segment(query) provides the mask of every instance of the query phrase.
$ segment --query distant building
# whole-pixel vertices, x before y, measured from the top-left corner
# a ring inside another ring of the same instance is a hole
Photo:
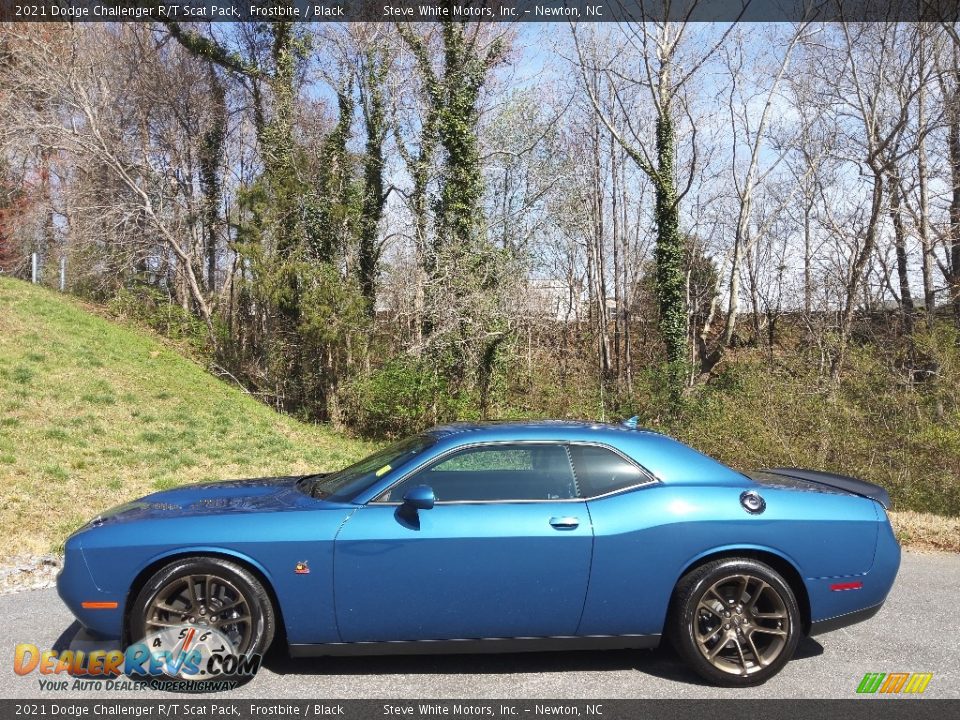
[[[524,299],[524,309],[529,316],[563,322],[568,321],[574,322],[579,319],[582,309],[582,303],[575,291],[571,293],[571,289],[565,282],[555,278],[530,278],[528,281],[526,295]],[[574,295],[571,301],[571,294]]]

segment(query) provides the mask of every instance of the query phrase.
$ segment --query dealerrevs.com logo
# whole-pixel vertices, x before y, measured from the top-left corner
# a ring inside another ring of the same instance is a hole
[[[869,673],[865,674],[856,690],[857,694],[922,694],[925,690],[933,677],[933,673]]]
[[[133,689],[132,683],[156,688],[173,683],[177,685],[189,684],[191,690],[202,691],[208,686],[213,690],[231,688],[222,685],[236,686],[239,682],[255,675],[261,664],[261,655],[237,653],[228,637],[212,627],[185,625],[165,629],[129,646],[126,650],[112,649],[86,652],[79,650],[41,650],[35,645],[27,643],[17,645],[14,654],[14,672],[22,677],[35,672],[43,676],[40,680],[42,690],[120,690]],[[137,680],[128,682],[116,681],[121,674]],[[56,677],[73,679],[73,683],[66,679],[57,681]]]

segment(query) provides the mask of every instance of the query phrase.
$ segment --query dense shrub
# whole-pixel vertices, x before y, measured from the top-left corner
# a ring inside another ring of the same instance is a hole
[[[547,356],[533,357],[529,371],[515,374],[506,403],[497,408],[496,417],[566,417],[612,421],[638,414],[640,426],[661,430],[741,470],[781,465],[821,469],[858,477],[888,488],[896,509],[960,515],[960,346],[955,328],[945,320],[931,330],[919,326],[911,339],[884,335],[882,325],[872,329],[871,342],[852,346],[845,367],[836,384],[813,350],[805,349],[801,327],[775,348],[745,347],[730,351],[706,381],[695,384],[677,405],[670,402],[665,374],[653,364],[635,368],[631,388],[600,384],[587,356],[582,366],[560,367]]]
[[[375,368],[357,373],[336,389],[337,420],[352,432],[375,439],[394,438],[443,422],[476,419],[569,418],[611,421],[638,414],[640,425],[668,432],[696,448],[742,470],[779,465],[816,468],[859,477],[888,488],[896,509],[960,516],[960,345],[955,327],[943,320],[933,330],[919,325],[911,337],[885,334],[883,323],[873,325],[850,347],[844,369],[836,383],[814,351],[805,347],[802,328],[784,325],[776,348],[742,347],[729,351],[707,380],[698,382],[677,404],[671,400],[665,371],[650,361],[635,364],[629,387],[598,380],[594,356],[570,354],[560,361],[553,350],[504,353],[495,363],[485,405],[469,383],[451,381],[457,375],[444,357],[398,355]],[[149,291],[123,290],[111,302],[113,311],[144,323],[170,337],[204,346],[205,328],[164,296],[151,297]],[[318,312],[312,329],[319,333],[336,333],[337,325]],[[345,308],[344,298],[320,296],[311,306]],[[571,337],[571,346],[583,340]],[[342,346],[338,337],[327,339]]]
[[[890,492],[896,508],[960,516],[960,352],[944,327],[934,335],[917,337],[918,350],[936,370],[917,383],[891,361],[897,355],[893,348],[872,346],[855,348],[837,385],[818,375],[816,368],[794,353],[769,362],[758,351],[744,352],[729,362],[713,381],[697,389],[682,413],[671,421],[670,430],[689,444],[740,469],[782,465],[822,469],[855,476],[883,485]]]
[[[402,356],[365,375],[353,379],[342,388],[338,398],[343,423],[363,435],[392,438],[423,429],[437,423],[456,419],[467,404],[461,399],[451,395],[446,381],[433,363],[423,359]]]

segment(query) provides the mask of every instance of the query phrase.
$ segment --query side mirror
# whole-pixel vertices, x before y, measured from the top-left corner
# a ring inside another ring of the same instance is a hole
[[[412,488],[405,493],[403,500],[403,504],[417,510],[428,510],[433,508],[435,503],[435,494],[431,487],[425,485],[421,485]]]

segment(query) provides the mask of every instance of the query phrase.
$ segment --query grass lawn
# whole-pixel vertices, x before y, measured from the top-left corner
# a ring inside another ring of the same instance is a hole
[[[79,301],[23,282],[0,278],[0,549],[0,561],[21,554],[54,552],[72,530],[103,509],[152,491],[199,481],[334,469],[345,465],[372,448],[369,444],[346,438],[324,427],[305,424],[276,413],[236,387],[219,380],[150,333],[116,323],[92,313]]]

